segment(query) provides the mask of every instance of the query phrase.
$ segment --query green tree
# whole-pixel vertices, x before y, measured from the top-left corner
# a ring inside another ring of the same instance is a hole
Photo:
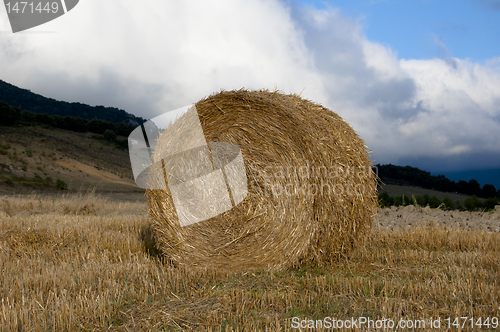
[[[497,191],[494,185],[489,184],[485,184],[482,189],[481,192],[481,196],[485,198],[494,197],[496,196]]]
[[[81,118],[77,118],[72,116],[66,116],[63,118],[62,129],[78,132],[86,132],[87,130],[87,120]],[[54,122],[56,122],[55,120],[54,118]]]
[[[35,114],[26,110],[22,110],[20,114],[20,120],[25,123],[30,125],[35,123],[36,121],[36,119]]]
[[[468,194],[468,186],[467,182],[463,180],[459,180],[457,184],[457,190],[455,190],[459,193],[466,194]]]
[[[416,200],[418,205],[423,207],[427,205],[428,203],[428,199],[427,201],[425,197],[421,195],[417,195],[416,198]]]
[[[103,135],[106,140],[110,142],[112,142],[116,140],[116,135],[114,131],[109,129],[107,129],[104,133]]]
[[[443,202],[447,210],[454,210],[455,208],[455,206],[453,202],[450,198],[446,196],[443,200]]]
[[[411,204],[412,202],[411,198],[405,195],[403,195],[401,196],[396,198],[394,202],[394,205],[397,206],[406,206]]]
[[[500,204],[499,200],[495,197],[491,197],[486,199],[483,205],[485,211],[490,211],[496,208],[495,207],[495,206]]]
[[[389,196],[387,192],[384,192],[378,195],[379,203],[381,207],[386,207],[393,206],[394,204],[394,198]]]
[[[53,116],[46,114],[37,113],[35,116],[36,122],[39,124],[44,124],[48,126],[52,126],[52,127],[56,125],[55,121]]]
[[[2,101],[0,101],[0,125],[8,126],[12,126],[16,124],[17,124],[18,121],[20,116],[20,110],[16,108],[10,107],[9,105]]]
[[[67,190],[67,183],[64,181],[60,179],[57,179],[56,182],[56,188],[59,190]]]
[[[108,129],[112,130],[116,133],[115,127],[114,123],[108,121],[100,120],[92,120],[88,122],[87,127],[88,131],[98,134],[104,134],[104,132]]]
[[[481,189],[480,185],[478,181],[474,179],[470,179],[468,183],[468,190],[469,190],[468,194],[471,195],[480,195],[481,193]]]
[[[435,208],[439,207],[441,203],[439,199],[435,196],[431,196],[433,197],[430,197],[429,201],[429,205],[431,208]]]
[[[481,201],[478,199],[477,199],[476,195],[471,196],[473,197],[467,198],[464,202],[464,206],[466,210],[471,211],[475,211],[483,207]]]

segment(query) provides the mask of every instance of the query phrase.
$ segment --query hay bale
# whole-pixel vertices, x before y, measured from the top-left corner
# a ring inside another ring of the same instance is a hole
[[[241,203],[229,210],[212,218],[183,227],[180,224],[171,193],[167,190],[150,189],[146,191],[156,239],[160,250],[174,262],[183,265],[235,270],[258,268],[283,268],[303,262],[328,262],[348,254],[359,242],[371,227],[372,217],[376,212],[376,178],[372,175],[371,164],[366,146],[353,129],[332,111],[294,95],[286,95],[279,92],[238,90],[218,93],[196,103],[199,119],[207,142],[227,142],[236,144],[241,150],[247,177],[248,193]],[[162,140],[168,139],[160,134],[154,158],[159,162]]]

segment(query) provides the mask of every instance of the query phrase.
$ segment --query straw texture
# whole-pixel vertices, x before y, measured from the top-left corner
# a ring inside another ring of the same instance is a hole
[[[204,221],[184,227],[180,226],[171,194],[168,190],[146,190],[157,245],[163,254],[177,264],[239,271],[257,268],[280,269],[306,262],[322,264],[336,260],[349,254],[371,227],[372,217],[376,212],[376,179],[372,172],[367,147],[351,127],[332,111],[296,95],[287,95],[279,92],[238,90],[221,92],[199,101],[196,106],[203,131],[207,142],[229,142],[239,146],[244,160],[248,184],[248,196],[231,210]],[[164,136],[160,135],[157,147],[161,146]]]

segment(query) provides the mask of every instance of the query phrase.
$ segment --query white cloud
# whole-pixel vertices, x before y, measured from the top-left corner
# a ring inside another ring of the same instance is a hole
[[[498,144],[500,137],[500,122],[493,119],[500,114],[500,72],[490,65],[474,63],[461,59],[451,59],[455,63],[451,66],[449,61],[436,59],[434,60],[414,60],[402,61],[402,66],[411,76],[416,83],[417,89],[415,100],[422,100],[426,102],[428,111],[428,122],[416,122],[420,125],[422,135],[434,136],[445,133],[446,141],[441,145],[434,146],[431,150],[434,154],[444,153],[466,143],[475,151],[485,151],[500,152],[500,148]]]
[[[19,85],[37,87],[37,91],[54,96],[53,88],[45,83],[49,79],[62,89],[54,95],[59,98],[78,93],[70,91],[73,87],[93,90],[92,86],[103,86],[107,75],[113,76],[123,91],[111,91],[113,95],[100,95],[85,101],[92,103],[111,103],[132,112],[150,116],[191,103],[218,90],[246,87],[253,88],[272,88],[276,85],[288,91],[299,91],[306,87],[312,91],[321,91],[321,77],[313,68],[309,54],[285,7],[279,1],[182,1],[149,1],[139,6],[136,1],[105,2],[88,0],[82,1],[68,14],[36,29],[58,31],[52,34],[35,34],[1,35],[3,41],[15,44],[2,50],[23,49],[24,57],[9,58],[5,51],[0,51],[0,63],[10,63],[2,72],[3,78]],[[161,88],[162,94],[150,102],[149,110],[131,109],[120,100],[123,95],[128,99],[136,93],[137,98],[143,98],[134,90],[142,84]]]
[[[67,15],[26,33],[16,34],[0,33],[0,78],[14,84],[57,99],[120,107],[140,116],[151,117],[193,102],[220,89],[247,88],[277,88],[296,93],[304,89],[303,96],[321,103],[343,116],[364,139],[373,151],[377,162],[401,162],[409,158],[451,156],[466,156],[470,151],[500,154],[500,58],[484,63],[476,63],[466,59],[400,60],[390,47],[367,40],[358,21],[345,16],[335,8],[317,9],[275,1],[222,0],[218,1],[166,1],[154,0],[138,3],[132,0],[112,1],[85,0]],[[0,30],[9,30],[5,12],[0,11]],[[32,33],[51,30],[56,33]]]

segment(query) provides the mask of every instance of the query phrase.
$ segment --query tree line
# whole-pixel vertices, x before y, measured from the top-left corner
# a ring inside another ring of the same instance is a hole
[[[392,180],[397,180],[407,185],[411,185],[444,192],[450,192],[485,198],[495,197],[500,198],[500,190],[497,190],[493,184],[485,184],[482,188],[478,181],[474,179],[468,181],[460,180],[457,182],[451,180],[442,175],[432,175],[428,172],[411,166],[398,166],[390,164],[386,165],[377,164],[378,174],[383,183],[388,183]]]
[[[36,113],[10,106],[6,103],[0,100],[0,126],[28,126],[39,125],[67,130],[75,132],[91,132],[102,136],[102,138],[115,143],[122,148],[127,148],[128,144],[126,139],[117,139],[117,135],[128,137],[131,131],[135,129],[135,126],[125,123],[114,123],[109,121],[96,119],[90,120],[82,118],[71,116],[52,115],[40,113]]]
[[[378,194],[378,199],[380,207],[401,206],[406,206],[410,205],[437,208],[447,210],[474,211],[484,211],[486,212],[494,210],[497,205],[500,205],[500,199],[496,197],[490,197],[483,201],[479,200],[475,195],[464,200],[463,204],[458,201],[453,202],[449,197],[445,197],[441,202],[436,196],[423,195],[413,196],[411,197],[404,195],[397,197],[389,196],[387,192]]]

